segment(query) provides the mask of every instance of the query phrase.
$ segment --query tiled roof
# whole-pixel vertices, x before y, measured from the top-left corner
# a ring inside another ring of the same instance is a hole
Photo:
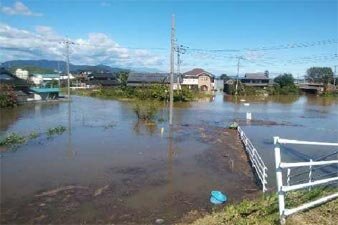
[[[128,77],[128,83],[169,83],[169,74],[167,73],[130,73]],[[176,81],[176,75],[174,75],[174,81]]]
[[[198,76],[200,74],[205,73],[213,77],[213,76],[212,74],[208,72],[203,69],[199,68],[195,68],[192,70],[188,71],[182,74],[185,75]]]
[[[268,80],[269,78],[267,76],[266,77],[264,73],[246,73],[244,79],[255,79],[264,80]]]

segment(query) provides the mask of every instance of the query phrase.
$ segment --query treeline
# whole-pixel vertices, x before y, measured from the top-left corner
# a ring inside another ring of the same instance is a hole
[[[227,92],[230,94],[236,94],[236,84],[237,86],[237,94],[242,95],[288,95],[294,95],[300,93],[299,89],[295,84],[295,79],[291,73],[285,73],[281,74],[273,79],[273,85],[267,87],[263,89],[261,88],[246,86],[239,81],[238,82],[234,80],[233,84],[228,85]],[[330,95],[336,93],[336,89],[333,84],[337,85],[338,81],[338,77],[334,77],[334,73],[330,67],[312,67],[307,70],[305,79],[307,82],[314,83],[323,83],[323,95]],[[226,81],[231,79],[227,75],[223,74],[220,78]]]

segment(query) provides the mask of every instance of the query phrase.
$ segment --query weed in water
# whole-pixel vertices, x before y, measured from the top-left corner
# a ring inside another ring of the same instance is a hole
[[[25,136],[22,136],[18,134],[14,133],[10,133],[7,137],[4,137],[6,138],[0,141],[0,146],[15,146],[26,143],[27,140]]]
[[[32,132],[28,135],[28,139],[30,139],[30,140],[38,138],[40,134],[34,131]]]
[[[47,131],[47,136],[50,137],[54,136],[55,135],[60,135],[66,131],[66,127],[60,125],[60,126],[55,127],[53,128],[49,128]]]

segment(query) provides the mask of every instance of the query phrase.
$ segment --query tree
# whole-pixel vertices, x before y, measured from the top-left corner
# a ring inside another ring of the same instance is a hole
[[[268,79],[269,77],[269,71],[267,69],[264,73],[264,74]]]
[[[333,72],[331,68],[329,67],[312,67],[307,70],[307,75],[308,79],[309,79],[314,82],[321,82],[326,83],[330,82],[333,78]]]
[[[294,83],[294,79],[292,74],[285,73],[282,75],[280,75],[275,78],[274,81],[276,83],[282,88],[288,86],[295,86]]]
[[[329,84],[333,79],[333,72],[331,68],[329,67],[312,67],[307,70],[307,76],[310,81],[314,82],[318,82],[323,83],[324,87],[324,93],[328,92],[327,91],[327,88]]]
[[[127,87],[127,82],[129,74],[129,72],[123,71],[121,72],[119,72],[117,78],[118,76],[118,80],[121,88],[123,88],[123,89]]]
[[[230,77],[226,74],[222,74],[220,77],[220,79],[226,81],[230,79]]]

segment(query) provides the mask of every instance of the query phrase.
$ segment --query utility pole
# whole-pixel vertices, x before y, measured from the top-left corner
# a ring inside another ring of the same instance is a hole
[[[186,47],[182,45],[177,45],[176,49],[177,55],[177,88],[179,89],[181,88],[180,83],[180,77],[181,79],[180,72],[180,65],[182,61],[180,60],[180,56],[181,54],[185,54],[186,50]]]
[[[70,102],[71,97],[70,96],[70,76],[69,59],[69,53],[70,55],[69,49],[69,45],[72,44],[76,44],[73,42],[69,41],[68,37],[67,40],[63,41],[62,43],[66,45],[66,72],[68,77],[67,80],[67,85],[68,91],[67,96],[68,94],[68,99]]]
[[[238,58],[237,69],[237,77],[235,91],[235,92],[236,97],[238,93],[238,89],[239,77],[239,73],[240,61],[242,57],[238,57],[237,60]]]
[[[337,75],[336,71],[337,65],[335,65],[334,68],[335,68],[334,71],[334,88],[336,85],[336,81]]]
[[[173,114],[173,85],[174,67],[174,61],[175,43],[175,17],[176,16],[172,15],[171,34],[171,45],[170,64],[170,87],[169,92],[170,96],[169,111],[169,125],[172,126]]]

